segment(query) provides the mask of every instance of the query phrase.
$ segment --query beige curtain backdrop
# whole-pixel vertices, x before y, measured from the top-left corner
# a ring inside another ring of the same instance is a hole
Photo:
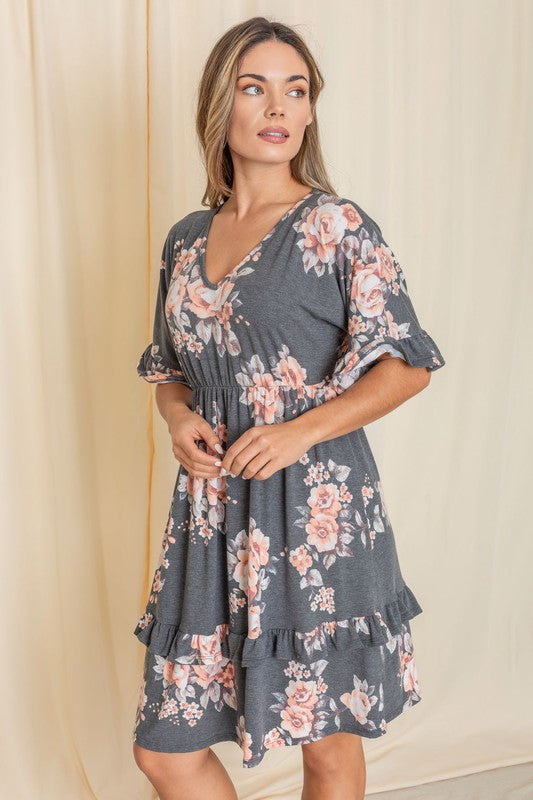
[[[376,219],[405,269],[414,305],[448,361],[425,391],[366,428],[380,469],[403,571],[425,611],[412,624],[423,701],[394,721],[385,737],[365,741],[368,794],[533,760],[531,595],[532,521],[531,509],[532,279],[533,3],[526,0],[366,0],[238,2],[139,0],[3,0],[0,5],[1,156],[2,208],[0,320],[3,387],[1,398],[2,660],[0,796],[13,800],[153,798],[151,786],[133,762],[131,741],[144,648],[131,633],[143,608],[159,549],[177,467],[151,387],[136,376],[137,359],[149,340],[162,242],[171,224],[200,206],[204,180],[194,128],[195,95],[204,60],[217,38],[232,24],[261,13],[298,26],[317,57],[327,82],[318,110],[326,161],[337,192],[358,202]],[[243,770],[236,743],[215,744],[243,798],[300,798],[301,748],[292,747],[268,753],[259,768]],[[410,504],[415,490],[423,505]]]

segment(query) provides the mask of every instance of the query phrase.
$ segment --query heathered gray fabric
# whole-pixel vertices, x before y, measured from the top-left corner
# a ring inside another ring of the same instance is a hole
[[[208,480],[191,477],[180,465],[147,607],[133,632],[147,648],[132,739],[154,751],[189,752],[228,739],[242,746],[244,768],[258,765],[268,749],[310,742],[340,730],[371,738],[385,734],[388,722],[421,699],[409,621],[423,610],[402,576],[380,476],[363,428],[312,446],[297,462],[263,480],[227,476]],[[205,417],[221,438],[225,449],[251,426],[284,422],[344,391],[372,367],[383,351],[434,371],[445,363],[436,343],[420,325],[409,297],[404,273],[376,223],[355,202],[314,189],[290,208],[260,243],[217,286],[206,279],[204,259],[205,241],[216,209],[194,211],[172,226],[164,244],[152,339],[141,356],[136,370],[149,383],[180,381],[193,388],[193,410]],[[416,509],[416,497],[409,497],[409,507]]]

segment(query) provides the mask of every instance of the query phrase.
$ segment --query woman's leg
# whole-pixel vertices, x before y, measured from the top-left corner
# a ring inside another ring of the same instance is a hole
[[[364,800],[366,784],[366,766],[361,736],[351,733],[341,732],[329,735],[318,741],[302,744],[304,780],[301,800]]]
[[[214,752],[209,748],[189,753],[162,753],[149,750],[134,743],[133,750],[136,763],[158,792],[159,800],[204,800],[209,797],[215,800],[239,800],[235,788],[224,766]]]

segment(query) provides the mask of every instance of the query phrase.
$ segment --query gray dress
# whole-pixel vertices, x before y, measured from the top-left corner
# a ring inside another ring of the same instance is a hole
[[[132,739],[143,747],[160,752],[192,752],[226,739],[241,746],[244,768],[259,765],[267,750],[315,741],[338,731],[374,738],[386,734],[388,722],[421,699],[409,621],[423,610],[402,576],[380,476],[363,428],[311,446],[296,462],[263,480],[226,476],[198,479],[179,465],[159,557],[145,611],[133,632],[147,648]],[[193,211],[171,227],[163,248],[152,340],[137,363],[138,375],[150,383],[180,382],[193,389],[193,410],[206,419],[227,448],[252,426],[283,423],[338,395],[360,378],[383,352],[434,371],[445,363],[436,343],[420,325],[409,296],[404,272],[375,222],[356,202],[314,189],[292,206],[253,250],[216,285],[206,278],[204,255],[206,239],[216,209]]]

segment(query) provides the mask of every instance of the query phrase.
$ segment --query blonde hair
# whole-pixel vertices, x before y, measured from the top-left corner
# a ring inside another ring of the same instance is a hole
[[[335,190],[329,182],[319,142],[318,124],[315,113],[318,97],[324,86],[324,81],[317,64],[304,41],[294,29],[282,23],[257,16],[233,26],[222,35],[211,50],[205,65],[198,89],[196,128],[207,177],[207,184],[201,204],[214,208],[232,194],[233,165],[226,139],[227,128],[233,104],[235,85],[240,62],[245,53],[254,46],[262,42],[275,40],[289,44],[298,52],[308,67],[310,80],[309,97],[313,116],[313,120],[306,128],[300,149],[290,164],[292,176],[301,183],[335,194]]]

